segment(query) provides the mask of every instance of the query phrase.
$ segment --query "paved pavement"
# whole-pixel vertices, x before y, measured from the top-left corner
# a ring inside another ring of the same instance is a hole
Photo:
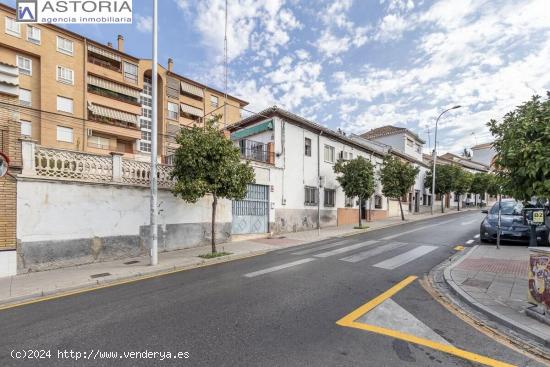
[[[109,366],[114,364],[124,366],[177,365],[212,366],[472,366],[479,362],[491,366],[542,366],[539,362],[526,355],[510,349],[466,324],[430,296],[417,280],[455,253],[454,246],[466,241],[477,232],[482,215],[470,212],[387,228],[346,237],[329,238],[313,243],[272,251],[264,255],[186,271],[6,309],[0,310],[0,366],[36,365],[35,361],[22,361],[11,357],[30,349],[50,351],[51,357],[39,360],[41,366],[76,365]],[[74,361],[77,357],[91,359],[85,363]],[[168,358],[160,362],[168,353],[182,358]]]
[[[550,327],[526,315],[524,310],[532,305],[527,302],[528,284],[529,251],[526,246],[515,246],[504,244],[498,250],[494,244],[482,244],[473,247],[465,256],[449,267],[445,274],[446,282],[468,303],[490,317],[507,325],[515,330],[550,346]]]
[[[229,252],[233,255],[220,258],[208,260],[203,259],[197,256],[210,252],[210,246],[206,246],[177,251],[163,253],[159,254],[159,264],[153,267],[149,265],[148,257],[127,258],[120,260],[90,264],[47,271],[24,274],[11,277],[0,278],[0,304],[12,303],[62,292],[73,291],[85,287],[91,287],[112,282],[147,276],[164,272],[193,268],[265,253],[283,248],[344,235],[351,235],[365,232],[365,230],[356,230],[352,226],[345,226],[324,228],[320,231],[314,230],[286,234],[275,238],[243,240],[219,245],[219,250]],[[389,218],[366,223],[370,230],[403,224],[400,218]],[[428,214],[421,214],[407,216],[407,223],[430,218]],[[444,215],[451,215],[457,212],[449,211]]]

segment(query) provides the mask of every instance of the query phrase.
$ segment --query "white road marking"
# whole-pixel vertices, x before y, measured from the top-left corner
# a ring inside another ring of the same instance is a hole
[[[339,241],[317,246],[303,250],[294,252],[291,254],[296,255],[303,255],[327,249],[336,247],[340,245],[346,244],[358,240],[356,239],[347,239],[345,240],[341,240]]]
[[[475,241],[473,240],[469,240],[465,243],[467,244],[468,244],[468,245],[473,243]]]
[[[463,222],[461,224],[462,226],[469,225],[477,221],[477,219],[474,219],[474,220]]]
[[[376,256],[385,252],[407,245],[407,243],[397,242],[393,242],[388,244],[380,246],[376,248],[362,252],[343,258],[338,260],[354,263],[364,260],[371,257]]]
[[[362,323],[391,329],[410,334],[447,345],[451,345],[449,342],[390,298],[388,298],[383,302],[372,310],[360,317],[357,321]]]
[[[299,265],[310,262],[315,260],[317,259],[311,258],[307,258],[303,259],[284,264],[253,272],[245,274],[244,276],[249,278],[273,272],[291,267]]]
[[[314,255],[316,257],[323,258],[343,253],[351,251],[377,243],[378,242],[380,242],[376,240],[371,240],[364,242],[344,247],[338,248],[334,250]]]
[[[478,239],[480,236],[480,234],[477,234],[473,237],[476,239]]]
[[[438,248],[436,246],[423,245],[414,249],[389,259],[383,261],[372,266],[376,267],[391,270],[401,266],[422,256]]]
[[[400,232],[396,234],[384,237],[382,240],[389,240],[407,234],[419,231],[425,229],[453,222],[455,220],[446,220],[448,221],[439,222],[437,223],[424,226],[415,228],[407,231]]]

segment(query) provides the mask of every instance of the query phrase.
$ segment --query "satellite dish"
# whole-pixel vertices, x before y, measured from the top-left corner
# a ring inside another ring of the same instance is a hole
[[[6,175],[8,171],[9,163],[9,158],[1,152],[0,153],[0,177],[2,177]]]

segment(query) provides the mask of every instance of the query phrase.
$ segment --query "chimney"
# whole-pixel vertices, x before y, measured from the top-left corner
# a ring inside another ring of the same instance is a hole
[[[107,45],[108,47],[112,48],[113,46],[111,42],[108,42]]]
[[[174,59],[170,58],[168,60],[168,71],[171,72],[173,71],[173,60]]]
[[[117,38],[118,44],[118,51],[123,52],[124,52],[124,39],[122,35],[118,35],[118,40]]]

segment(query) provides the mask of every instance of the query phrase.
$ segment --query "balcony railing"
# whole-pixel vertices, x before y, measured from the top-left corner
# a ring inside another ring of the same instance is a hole
[[[261,162],[272,164],[274,163],[274,152],[270,151],[269,144],[262,143],[249,140],[245,139],[239,140],[239,145],[241,156],[243,159]]]
[[[120,64],[116,65],[112,63],[98,58],[89,54],[88,58],[88,62],[114,71],[117,72],[121,72],[121,68]]]

